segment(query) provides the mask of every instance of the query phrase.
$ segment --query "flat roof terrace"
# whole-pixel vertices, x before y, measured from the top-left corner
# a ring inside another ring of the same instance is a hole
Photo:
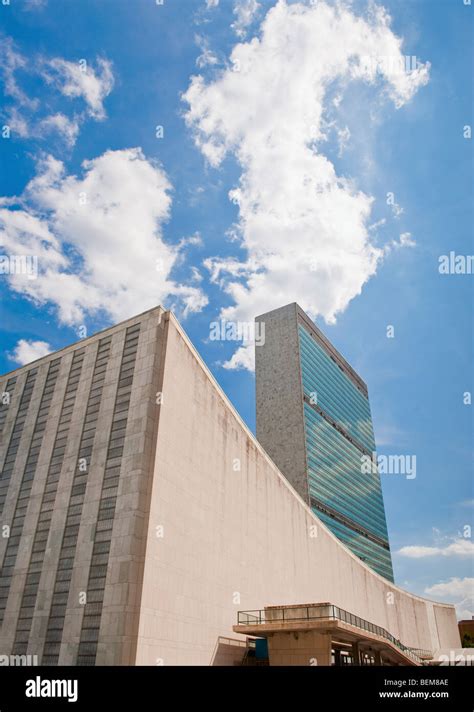
[[[351,646],[353,654],[354,664],[362,664],[362,656],[369,651],[374,654],[375,664],[423,666],[425,660],[432,657],[432,651],[415,651],[408,647],[383,628],[350,613],[328,602],[301,605],[269,606],[264,609],[238,612],[238,622],[233,627],[234,632],[246,635],[253,635],[268,638],[270,664],[311,664],[309,660],[318,659],[315,664],[330,665],[331,649],[338,644]],[[310,636],[300,635],[310,632]]]

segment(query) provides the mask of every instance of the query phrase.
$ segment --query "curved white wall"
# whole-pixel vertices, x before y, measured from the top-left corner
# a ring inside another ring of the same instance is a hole
[[[170,314],[163,381],[163,403],[160,414],[142,596],[137,654],[137,664],[209,664],[219,635],[235,637],[232,631],[239,610],[256,609],[271,605],[328,601],[387,629],[408,646],[429,649],[460,647],[454,607],[435,603],[410,594],[384,580],[365,565],[336,539],[299,497],[247,429],[198,356],[174,317]],[[235,470],[237,459],[241,464],[241,471]]]

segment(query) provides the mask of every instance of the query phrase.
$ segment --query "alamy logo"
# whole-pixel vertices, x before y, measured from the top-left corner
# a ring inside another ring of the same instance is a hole
[[[440,654],[437,659],[441,665],[459,666],[463,666],[467,665],[470,666],[474,665],[474,653],[465,655],[464,653],[460,653],[456,650],[451,649],[448,654]]]
[[[371,456],[365,455],[361,455],[361,473],[364,474],[392,474],[398,474],[405,475],[407,480],[416,478],[416,455],[378,455],[374,451]]]
[[[228,321],[223,319],[219,321],[210,322],[210,330],[209,339],[212,341],[243,341],[243,343],[251,343],[255,342],[256,346],[263,346],[265,343],[265,322],[256,322]]]
[[[32,679],[26,680],[26,685],[25,696],[31,698],[67,698],[68,702],[76,702],[78,698],[78,680],[61,679],[56,680],[42,679],[39,675]]]
[[[39,666],[38,655],[33,655],[28,654],[24,655],[0,655],[0,666]]]
[[[366,72],[377,73],[382,73],[387,76],[398,76],[413,73],[423,69],[424,65],[418,59],[415,55],[400,56],[395,55],[364,56],[360,58],[360,67]]]
[[[26,275],[29,280],[36,279],[38,275],[38,257],[33,255],[0,255],[0,274],[19,275]]]
[[[456,254],[453,250],[447,255],[441,255],[438,259],[439,266],[438,267],[439,274],[466,274],[470,275],[474,274],[474,255],[468,255]]]

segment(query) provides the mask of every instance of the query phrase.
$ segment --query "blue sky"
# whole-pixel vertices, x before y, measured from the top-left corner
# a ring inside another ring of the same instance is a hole
[[[411,480],[399,475],[382,475],[396,581],[414,592],[455,602],[462,617],[472,613],[472,542],[465,527],[472,524],[473,496],[472,409],[463,394],[472,392],[473,331],[472,274],[439,274],[440,255],[472,256],[472,147],[464,127],[472,124],[472,7],[459,0],[386,0],[375,8],[363,0],[343,4],[338,14],[334,2],[284,2],[245,0],[135,0],[14,0],[0,7],[2,90],[0,155],[0,253],[38,256],[38,277],[2,273],[0,313],[0,373],[74,341],[84,326],[88,334],[160,302],[174,309],[211,370],[250,427],[255,423],[251,346],[209,340],[210,323],[221,317],[245,322],[268,309],[298,300],[368,384],[379,454],[417,455],[417,477]],[[387,60],[410,58],[409,72],[397,71]]]

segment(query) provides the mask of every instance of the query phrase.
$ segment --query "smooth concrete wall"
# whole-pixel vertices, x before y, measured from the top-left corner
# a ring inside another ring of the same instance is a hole
[[[136,664],[210,664],[219,636],[236,636],[232,631],[239,610],[259,609],[265,606],[328,601],[383,627],[408,646],[427,649],[460,647],[454,606],[432,603],[403,591],[370,570],[326,529],[278,470],[233,409],[172,315],[166,315],[169,320],[163,378],[163,402],[159,421],[140,614]]]
[[[315,631],[304,631],[297,634],[285,632],[275,632],[268,640],[269,661],[271,666],[295,666],[320,665],[327,666],[331,665],[331,635],[328,633],[319,633]]]

